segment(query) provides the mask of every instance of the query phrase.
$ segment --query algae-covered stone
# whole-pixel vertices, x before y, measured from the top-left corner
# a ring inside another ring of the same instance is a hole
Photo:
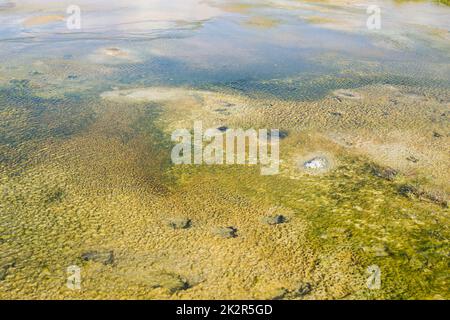
[[[444,193],[420,189],[412,185],[408,184],[404,184],[399,186],[397,190],[399,194],[405,197],[412,198],[417,198],[423,201],[428,201],[438,205],[444,208],[448,208],[448,202],[447,197]]]
[[[275,225],[284,223],[287,221],[286,217],[282,215],[277,214],[275,215],[268,216],[263,218],[263,222],[270,225]]]
[[[414,186],[407,184],[403,184],[405,185],[400,185],[398,188],[398,193],[403,196],[407,197],[411,197],[415,195],[417,195],[418,190]]]
[[[1,267],[0,270],[0,281],[2,281],[6,278],[8,270],[7,268],[3,267]]]
[[[286,288],[279,288],[281,289],[277,290],[275,294],[273,295],[272,300],[280,300],[284,299],[289,292]]]
[[[369,164],[369,169],[372,174],[377,177],[392,181],[393,180],[394,180],[398,173],[398,171],[392,168],[388,167],[382,167],[375,164],[371,164],[370,166]]]
[[[81,257],[84,261],[91,261],[101,263],[105,265],[108,265],[113,264],[114,260],[114,255],[113,251],[87,251],[82,254]]]
[[[375,245],[371,247],[363,247],[363,250],[369,254],[374,256],[375,257],[386,257],[390,255],[390,251],[388,247],[385,245]]]
[[[1,281],[5,280],[7,275],[10,268],[14,267],[15,263],[16,262],[10,262],[5,264],[0,267],[0,281]]]
[[[280,130],[279,133],[279,138],[281,139],[285,139],[287,136],[288,138],[289,132],[285,130]]]
[[[187,218],[175,218],[169,221],[169,226],[174,229],[187,229],[191,227],[191,220]]]
[[[312,286],[310,283],[306,282],[302,282],[298,284],[297,287],[294,292],[295,295],[302,297],[312,292]]]
[[[50,204],[56,202],[61,202],[64,197],[65,197],[65,191],[59,188],[56,188],[56,189],[49,192],[48,193],[44,201],[46,204]]]
[[[405,159],[413,163],[416,163],[420,160],[415,157],[411,155],[409,156]]]
[[[344,89],[341,89],[334,91],[334,96],[337,98],[342,99],[346,99],[357,100],[362,98],[360,94],[356,92],[350,90]]]
[[[237,236],[237,228],[230,226],[228,227],[224,227],[218,228],[215,230],[215,234],[220,237],[223,238],[236,238]]]
[[[159,273],[157,272],[152,272],[144,276],[143,280],[146,284],[152,288],[163,288],[167,290],[171,293],[175,293],[175,292],[188,289],[190,286],[189,282],[183,277],[177,274],[163,271]]]
[[[226,132],[229,128],[226,126],[221,126],[216,129],[219,130],[221,132]]]

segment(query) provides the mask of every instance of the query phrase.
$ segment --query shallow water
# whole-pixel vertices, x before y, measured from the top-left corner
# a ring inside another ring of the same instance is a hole
[[[0,152],[0,267],[0,298],[252,298],[319,299],[448,298],[449,218],[447,204],[449,192],[450,41],[449,36],[450,7],[437,2],[379,1],[382,12],[382,30],[366,29],[366,4],[359,1],[140,1],[77,1],[82,11],[80,31],[66,29],[67,2],[36,1],[0,1]],[[208,126],[278,128],[287,133],[281,144],[281,174],[263,177],[254,166],[172,166],[170,133],[177,128],[191,128],[196,119]],[[83,270],[82,290],[69,290],[66,286],[66,267],[78,264]],[[318,156],[327,157],[330,167],[316,175],[303,169],[301,164]],[[378,265],[382,273],[382,287],[376,291],[366,287],[368,266]],[[82,260],[84,252],[114,252],[114,263]],[[263,223],[274,212],[287,217],[287,222],[274,226]],[[216,234],[228,225],[237,228],[237,236],[226,240]],[[189,228],[173,229],[170,222],[190,218]],[[312,291],[298,295],[298,288],[310,284]],[[390,168],[396,169],[394,177],[384,174]]]

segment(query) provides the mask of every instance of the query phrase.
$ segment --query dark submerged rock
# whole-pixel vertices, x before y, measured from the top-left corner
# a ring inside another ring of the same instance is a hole
[[[377,177],[392,181],[393,180],[394,180],[398,173],[395,169],[388,167],[383,167],[373,164],[369,165],[369,167],[370,173]]]
[[[114,254],[112,250],[110,251],[90,251],[84,252],[81,256],[81,258],[85,261],[92,261],[104,264],[104,265],[108,265],[113,264],[114,260]]]
[[[218,236],[224,238],[236,238],[237,236],[237,228],[230,226],[228,227],[222,227],[217,229],[215,233]]]
[[[226,132],[229,128],[226,126],[221,126],[217,128],[218,130],[222,132]]]
[[[286,288],[281,288],[272,298],[272,300],[280,300],[284,299],[289,292]]]
[[[415,157],[411,155],[412,156],[408,156],[406,159],[411,162],[416,163],[420,160]]]
[[[175,218],[170,221],[169,222],[169,226],[174,229],[187,229],[191,227],[191,220],[187,218]]]
[[[9,269],[15,266],[15,262],[10,262],[5,264],[0,267],[0,281],[2,281],[6,279],[6,277],[8,274]]]
[[[215,109],[214,111],[220,114],[225,115],[230,115],[231,113],[225,108],[217,108],[219,109]]]
[[[423,193],[422,195],[428,199],[430,201],[444,208],[448,208],[448,202],[443,195],[436,194],[429,192],[427,193]]]
[[[7,268],[1,267],[0,270],[0,281],[2,281],[6,278],[8,270]]]
[[[448,201],[445,197],[445,195],[440,194],[431,192],[429,191],[420,190],[416,187],[409,184],[404,184],[399,186],[397,191],[401,195],[405,197],[412,198],[416,198],[434,203],[441,206],[441,207],[446,208],[448,207]]]
[[[152,288],[163,288],[167,290],[172,294],[184,290],[189,289],[191,286],[187,280],[183,277],[177,274],[173,273],[161,272],[163,273],[152,273],[149,278],[147,284]]]
[[[312,289],[312,285],[310,283],[306,282],[305,283],[301,282],[297,287],[297,288],[294,293],[298,296],[302,297],[310,293],[311,293]]]
[[[279,137],[280,139],[284,139],[284,138],[288,137],[289,134],[288,131],[283,130],[279,130]]]
[[[278,133],[279,133],[278,136],[280,140],[283,139],[284,139],[289,136],[289,132],[285,130],[279,130]],[[272,134],[270,130],[268,130],[267,135],[267,141],[270,141],[272,137]]]
[[[34,76],[40,75],[44,74],[36,70],[32,70],[34,71],[30,71],[29,74],[29,75]]]
[[[418,194],[418,192],[417,188],[413,186],[408,184],[403,184],[405,185],[400,185],[398,188],[398,193],[403,196],[408,197],[410,197]]]
[[[222,104],[220,105],[226,108],[229,108],[234,106],[235,105],[229,102],[224,101],[224,102],[219,103]]]
[[[47,204],[49,204],[57,202],[61,202],[65,196],[65,191],[59,188],[58,188],[55,190],[53,190],[46,195],[45,202]]]
[[[282,215],[280,215],[276,214],[278,215],[273,215],[265,217],[263,220],[266,224],[273,225],[281,224],[287,222],[287,218]]]

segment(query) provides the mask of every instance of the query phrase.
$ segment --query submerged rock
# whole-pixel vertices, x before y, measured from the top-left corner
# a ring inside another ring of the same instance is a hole
[[[448,208],[448,200],[443,195],[430,193],[426,193],[426,198],[430,201],[444,208]]]
[[[169,222],[169,226],[173,228],[174,229],[187,229],[191,227],[191,220],[187,218],[175,218],[170,221]]]
[[[361,95],[353,91],[345,89],[340,89],[335,91],[334,92],[334,97],[338,99],[357,99],[361,99]],[[338,100],[340,101],[342,100]]]
[[[188,281],[184,278],[177,274],[173,273],[163,272],[159,273],[153,272],[144,277],[144,283],[145,281],[149,287],[154,288],[163,288],[167,290],[172,294],[178,291],[185,290],[191,287]]]
[[[368,253],[374,256],[375,257],[386,257],[390,255],[390,251],[388,247],[385,245],[374,245],[376,246],[368,247],[363,247],[363,250]]]
[[[399,186],[397,190],[399,194],[405,197],[412,198],[418,198],[418,199],[431,202],[441,206],[441,207],[446,208],[448,207],[448,201],[445,194],[441,194],[436,192],[422,190],[412,185],[408,184],[404,184]]]
[[[409,156],[405,159],[411,162],[416,163],[420,160],[415,157],[411,155],[412,156]]]
[[[306,282],[305,283],[301,282],[297,287],[294,292],[296,295],[301,297],[306,295],[310,293],[311,293],[312,289],[312,285],[310,283]]]
[[[222,101],[221,103],[220,101],[220,105],[226,108],[229,108],[235,106],[234,104],[226,101]]]
[[[279,130],[279,137],[280,139],[284,139],[284,138],[288,137],[289,134],[288,131],[283,130]]]
[[[374,164],[370,164],[372,165],[369,165],[369,169],[372,174],[377,177],[392,181],[396,177],[398,173],[399,172],[394,169],[389,167],[382,167]]]
[[[104,264],[105,265],[109,265],[113,263],[114,261],[114,255],[113,251],[87,251],[82,254],[81,257],[84,261],[92,261]]]
[[[0,270],[0,281],[2,281],[6,278],[8,270],[7,268],[3,267],[1,267]]]
[[[15,263],[16,262],[10,262],[5,264],[0,267],[0,281],[1,281],[5,280],[7,275],[10,268],[14,267]]]
[[[289,292],[286,288],[282,288],[278,290],[271,299],[274,300],[280,300],[284,299]]]
[[[29,74],[29,75],[33,76],[42,75],[43,73],[36,70],[32,70],[34,71],[30,71]]]
[[[278,215],[273,215],[265,217],[264,217],[263,221],[267,224],[271,225],[275,225],[284,223],[288,220],[282,215],[280,215],[276,214]]]
[[[237,228],[230,226],[228,227],[223,227],[216,229],[215,234],[218,236],[222,238],[236,238],[237,236]]]
[[[273,300],[292,299],[300,298],[305,296],[311,293],[313,289],[311,283],[307,282],[299,282],[296,286],[291,289],[281,288],[280,288],[271,299]]]
[[[324,157],[316,157],[312,159],[305,162],[304,161],[303,167],[306,169],[327,169],[329,166],[329,161]]]
[[[57,202],[61,202],[65,196],[65,193],[63,189],[57,188],[57,189],[50,191],[46,196],[45,201],[44,199],[45,204],[49,204]]]
[[[405,185],[400,185],[398,188],[398,193],[403,196],[407,197],[411,197],[415,195],[418,195],[418,191],[416,187],[413,186],[408,184],[403,184]]]
[[[216,129],[219,130],[221,132],[226,132],[229,128],[226,126],[221,126]]]
[[[214,111],[223,115],[230,115],[231,113],[225,108],[217,108],[219,109],[215,109]]]
[[[166,288],[168,290],[172,293],[190,288],[190,284],[184,279],[180,277],[176,278],[175,278],[170,282],[168,282],[162,285],[162,287]]]
[[[338,112],[330,112],[330,114],[336,117],[342,117],[342,113]]]

